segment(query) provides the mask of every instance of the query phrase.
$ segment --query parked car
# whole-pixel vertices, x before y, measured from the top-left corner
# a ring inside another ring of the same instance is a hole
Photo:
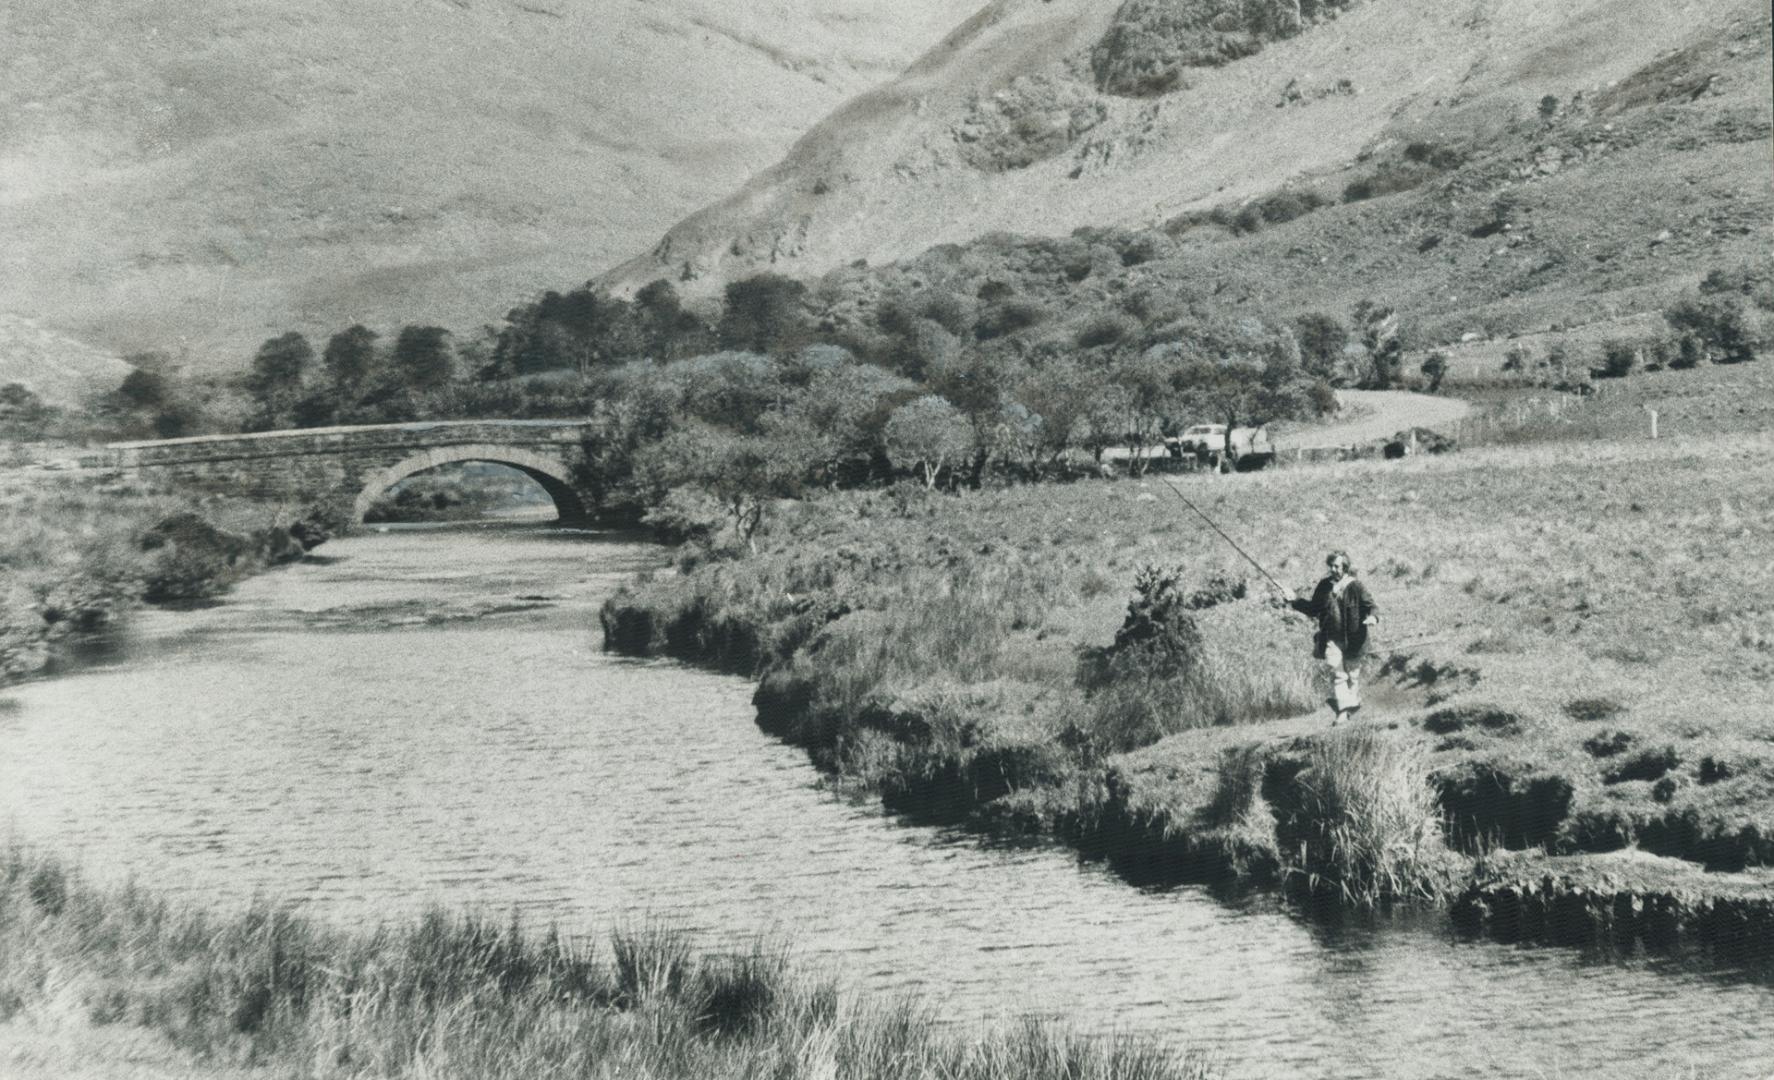
[[[1177,437],[1175,445],[1179,452],[1184,455],[1197,454],[1204,452],[1223,451],[1225,447],[1226,426],[1219,424],[1197,424],[1188,428]]]
[[[1173,458],[1185,459],[1191,457],[1201,466],[1212,467],[1225,471],[1236,468],[1241,471],[1260,469],[1273,462],[1276,453],[1264,426],[1228,428],[1221,424],[1201,424],[1192,426],[1173,439],[1166,440]]]

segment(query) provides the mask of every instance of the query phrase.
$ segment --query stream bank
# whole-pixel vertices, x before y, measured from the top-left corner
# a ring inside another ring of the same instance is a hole
[[[1421,528],[1390,538],[1397,556],[1373,570],[1405,609],[1395,639],[1420,636],[1409,609],[1460,614],[1445,642],[1380,649],[1362,719],[1350,732],[1327,732],[1299,643],[1310,638],[1211,542],[1144,506],[1163,494],[1133,482],[947,497],[902,491],[833,497],[787,508],[749,560],[692,560],[684,573],[633,584],[602,607],[604,645],[614,653],[675,658],[757,679],[754,703],[760,728],[806,751],[827,774],[874,789],[887,808],[1001,837],[1044,837],[1109,859],[1139,881],[1240,881],[1319,891],[1363,904],[1426,898],[1459,915],[1455,925],[1502,940],[1615,940],[1633,947],[1692,942],[1729,963],[1765,963],[1774,953],[1774,764],[1758,747],[1774,733],[1753,703],[1757,664],[1662,662],[1577,574],[1539,568],[1551,555],[1519,538],[1551,534],[1537,503],[1526,526],[1494,510],[1500,497],[1580,500],[1586,483],[1629,497],[1637,553],[1670,543],[1661,518],[1759,468],[1748,453],[1646,471],[1633,455],[1609,449],[1553,490],[1539,454],[1487,454],[1485,460],[1342,466],[1196,483],[1199,498],[1237,499],[1248,532],[1291,527],[1301,513],[1331,524],[1355,499],[1414,506]],[[1126,733],[1086,682],[1096,645],[1135,615],[1115,580],[1160,557],[1180,559],[1196,591],[1178,591],[1207,673],[1224,684],[1221,715]],[[1664,701],[1633,694],[1654,669],[1670,702],[1705,702],[1703,713],[1663,715]],[[1728,629],[1702,624],[1686,647],[1744,651]],[[1465,563],[1475,550],[1520,550],[1491,580]],[[1633,874],[1590,883],[1624,853],[1635,858]],[[1745,564],[1708,551],[1715,568],[1742,576]],[[1302,575],[1300,563],[1283,556],[1281,574]]]

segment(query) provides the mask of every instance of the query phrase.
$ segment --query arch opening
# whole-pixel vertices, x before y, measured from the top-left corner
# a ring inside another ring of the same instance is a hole
[[[372,508],[391,490],[406,481],[445,466],[479,464],[502,466],[528,478],[552,503],[559,523],[581,524],[589,518],[587,504],[570,480],[570,470],[561,462],[548,456],[517,448],[489,446],[440,447],[418,454],[367,478],[354,503],[353,522],[362,524]]]

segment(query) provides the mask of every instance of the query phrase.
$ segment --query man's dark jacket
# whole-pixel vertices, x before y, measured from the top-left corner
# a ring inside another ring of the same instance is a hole
[[[1355,659],[1361,655],[1367,642],[1368,628],[1363,621],[1370,616],[1377,616],[1377,607],[1360,579],[1350,578],[1340,595],[1333,595],[1333,581],[1328,576],[1319,582],[1310,599],[1295,599],[1290,603],[1293,608],[1317,620],[1318,626],[1314,641],[1314,657],[1324,659],[1326,642],[1336,642],[1347,659]]]

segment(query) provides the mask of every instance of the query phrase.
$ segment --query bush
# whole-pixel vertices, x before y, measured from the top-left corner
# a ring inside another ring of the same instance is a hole
[[[182,512],[166,517],[139,536],[138,547],[149,554],[144,580],[144,599],[154,603],[176,603],[207,599],[223,592],[247,567],[252,548],[245,538],[218,528],[194,513]]]
[[[1672,369],[1687,370],[1698,366],[1706,357],[1705,350],[1698,338],[1690,334],[1683,334],[1674,338],[1671,344],[1671,355],[1667,363]]]
[[[1424,141],[1412,141],[1404,148],[1404,157],[1410,162],[1427,165],[1441,171],[1446,171],[1459,167],[1466,159],[1461,152],[1452,148]]]
[[[1229,219],[1233,232],[1246,233],[1255,232],[1268,225],[1276,225],[1295,220],[1331,203],[1315,190],[1305,189],[1278,192],[1245,204]]]
[[[1447,373],[1449,365],[1449,357],[1445,352],[1438,350],[1431,353],[1422,363],[1420,369],[1422,374],[1428,381],[1428,392],[1433,393],[1438,391],[1441,384]]]
[[[1684,297],[1664,312],[1664,317],[1676,334],[1692,340],[1700,356],[1718,363],[1736,363],[1754,360],[1757,335],[1741,299],[1732,294],[1722,292]]]
[[[727,509],[719,500],[701,488],[691,485],[671,489],[658,504],[643,514],[642,521],[662,539],[671,543],[705,542],[721,531],[728,521]]]
[[[1618,378],[1629,375],[1640,366],[1641,354],[1639,347],[1631,342],[1620,339],[1609,339],[1602,344],[1602,367],[1595,373],[1600,377]]]
[[[1748,299],[1751,305],[1765,311],[1774,311],[1774,256],[1764,256],[1760,260],[1744,263],[1732,268],[1716,268],[1710,271],[1699,285],[1699,292],[1703,295],[1735,294]]]
[[[1181,728],[1213,724],[1213,698],[1206,685],[1201,631],[1190,613],[1190,601],[1175,567],[1143,566],[1134,577],[1134,596],[1111,646],[1087,651],[1079,666],[1079,682],[1092,697],[1095,713],[1089,734],[1099,751],[1114,753],[1145,746]]]
[[[1367,175],[1350,182],[1343,190],[1342,201],[1348,203],[1362,201],[1416,188],[1436,176],[1439,170],[1427,165],[1406,161],[1392,161],[1379,164]]]
[[[976,337],[983,341],[1009,334],[1038,325],[1048,318],[1049,312],[1040,302],[1030,299],[1011,297],[983,309],[976,320],[974,332]]]
[[[1075,341],[1078,348],[1087,349],[1121,343],[1138,333],[1139,327],[1136,321],[1127,316],[1114,312],[1108,312],[1094,316],[1079,329]]]

